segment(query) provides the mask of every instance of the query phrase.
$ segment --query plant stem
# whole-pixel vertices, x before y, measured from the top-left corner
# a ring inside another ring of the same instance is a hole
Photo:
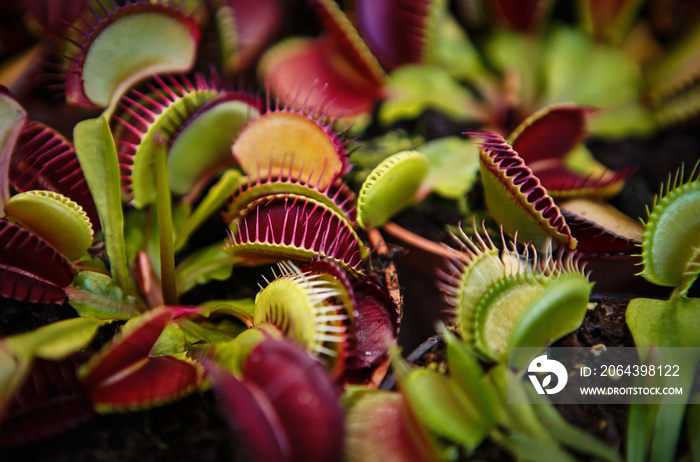
[[[162,135],[158,134],[154,138],[156,148],[154,152],[154,165],[156,189],[156,204],[160,249],[160,267],[163,298],[166,305],[177,305],[177,295],[175,277],[173,226],[171,202],[171,195],[169,187],[166,158],[167,142]]]

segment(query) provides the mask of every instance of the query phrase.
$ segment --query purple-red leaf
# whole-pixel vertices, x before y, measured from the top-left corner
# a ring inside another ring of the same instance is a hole
[[[65,299],[64,289],[72,282],[75,272],[74,268],[69,261],[47,242],[36,235],[12,223],[2,220],[0,224],[0,296],[33,303],[62,303]]]
[[[639,253],[639,247],[640,241],[636,241],[621,237],[599,225],[563,211],[565,217],[573,235],[578,240],[577,253],[582,253],[585,257],[630,255]]]
[[[578,241],[577,253],[582,254],[585,258],[594,257],[627,256],[638,254],[644,230],[643,226],[637,221],[625,215],[610,205],[605,203],[584,199],[575,199],[562,202],[560,208],[570,227],[572,234]]]
[[[610,197],[616,194],[622,188],[624,180],[636,171],[636,167],[630,167],[618,172],[603,169],[602,173],[585,176],[570,170],[562,163],[544,163],[534,165],[532,171],[553,197],[581,196]]]
[[[338,117],[351,118],[359,116],[369,116],[382,95],[382,86],[373,79],[368,79],[350,58],[344,54],[338,43],[330,36],[325,35],[319,38],[310,39],[306,38],[290,39],[271,49],[261,62],[260,72],[269,83],[277,96],[285,100],[294,99],[294,95],[308,95],[308,101],[332,101],[333,105],[326,110],[330,119]],[[300,100],[296,109],[302,109]]]
[[[551,107],[535,114],[522,123],[510,136],[511,146],[532,168],[534,163],[541,160],[554,159],[561,159],[583,140],[586,133],[587,116],[595,110],[591,108],[565,104]]]
[[[240,70],[246,67],[259,56],[260,52],[277,32],[282,21],[285,8],[285,2],[281,0],[226,0],[226,6],[230,8],[234,18],[232,30],[235,35],[235,39],[232,44],[235,48],[235,53],[232,64],[235,70]]]
[[[97,388],[118,374],[138,365],[142,361],[147,359],[150,351],[172,316],[172,312],[164,308],[153,310],[142,316],[139,323],[117,337],[98,354],[91,359],[80,371],[81,381],[87,390],[92,390]]]
[[[370,390],[359,394],[351,404],[347,416],[347,441],[349,460],[384,460],[398,462],[415,462],[440,459],[425,429],[418,423],[402,393]]]
[[[427,29],[427,22],[430,18],[429,11],[433,0],[355,0],[355,6],[359,32],[365,40],[368,46],[384,67],[391,70],[402,64],[419,63],[423,60]]]
[[[246,380],[241,381],[228,372],[211,363],[207,368],[207,373],[212,380],[218,397],[222,404],[228,423],[235,434],[239,436],[245,456],[252,462],[265,461],[285,461],[290,460],[290,450],[288,438],[269,400],[255,384]]]
[[[398,306],[385,288],[365,276],[361,276],[354,284],[354,291],[356,302],[355,335],[355,352],[349,359],[349,367],[357,369],[366,368],[376,365],[377,361],[386,355],[387,349],[397,338],[400,326],[400,315]]]
[[[24,126],[19,137],[10,161],[9,177],[11,183],[17,191],[22,192],[32,190],[47,190],[62,194],[82,206],[90,219],[95,230],[100,230],[100,223],[96,208],[82,171],[73,146],[63,137],[51,128],[36,122],[28,122]]]
[[[2,417],[0,428],[0,447],[24,444],[54,435],[75,427],[91,419],[95,415],[92,406],[75,375],[75,367],[71,360],[56,362],[37,359],[30,373],[22,386],[10,402]]]
[[[199,366],[195,363],[168,356],[150,357],[133,364],[128,369],[117,372],[101,383],[93,384],[88,390],[89,397],[99,411],[115,411],[144,409],[174,401],[193,391],[203,378],[203,373]]]
[[[165,308],[159,308],[145,314],[137,325],[131,326],[78,371],[82,383],[95,406],[102,411],[118,411],[148,408],[175,400],[190,392],[201,382],[203,375],[201,368],[193,362],[174,358],[169,356],[149,357],[149,353],[158,338],[172,317],[173,312]]]
[[[253,349],[246,360],[242,372],[243,377],[239,384],[249,389],[245,394],[253,400],[244,400],[242,396],[232,396],[232,391],[224,389],[234,378],[228,375],[224,380],[215,372],[215,385],[226,405],[225,412],[234,429],[241,435],[241,443],[250,447],[249,453],[260,456],[258,460],[320,462],[341,460],[343,450],[344,428],[343,412],[339,403],[339,392],[323,365],[311,357],[299,346],[289,341],[267,339]],[[274,457],[263,459],[260,447],[253,447],[270,437],[274,447],[268,448]],[[237,386],[235,391],[240,391],[241,386]]]
[[[292,452],[292,460],[309,462],[341,460],[344,431],[343,413],[339,403],[339,393],[328,373],[322,364],[310,356],[300,347],[288,341],[267,340],[261,343],[250,353],[243,367],[243,376],[258,386],[271,402],[288,436]]]
[[[328,37],[328,42],[336,44],[338,54],[344,56],[352,66],[355,72],[359,72],[361,76],[377,85],[381,85],[386,79],[386,74],[365,42],[345,14],[334,0],[312,0],[312,4],[316,7],[316,12],[323,25],[324,35]]]
[[[543,108],[522,122],[509,137],[512,148],[525,162],[542,184],[552,196],[578,196],[591,195],[599,197],[608,197],[618,192],[626,178],[634,172],[634,167],[617,173],[601,168],[600,172],[587,175],[573,170],[568,166],[565,159],[568,154],[583,141],[586,135],[587,118],[595,109],[571,104],[558,104]]]

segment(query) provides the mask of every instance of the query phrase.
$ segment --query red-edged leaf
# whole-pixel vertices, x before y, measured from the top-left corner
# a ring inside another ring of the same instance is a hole
[[[378,360],[386,355],[387,349],[397,338],[400,327],[400,313],[397,305],[386,289],[367,277],[361,276],[354,284],[354,290],[356,302],[355,335],[355,353],[348,359],[349,367],[357,369],[371,367],[376,364]]]
[[[532,170],[543,185],[553,197],[580,196],[610,197],[616,194],[622,187],[625,179],[635,172],[637,167],[630,167],[618,172],[604,170],[601,174],[593,176],[584,176],[567,169],[563,164],[552,164],[538,164]]]
[[[192,391],[203,379],[203,370],[195,363],[168,356],[150,357],[148,355],[156,341],[172,317],[173,312],[166,308],[159,308],[145,314],[137,325],[131,326],[83,367],[78,374],[91,400],[100,411],[117,411],[143,409],[166,403],[179,398]]]
[[[585,139],[588,115],[595,109],[569,104],[557,104],[542,109],[523,121],[510,136],[512,148],[521,157],[551,195],[555,197],[564,196],[578,196],[591,195],[601,197],[608,197],[617,193],[623,185],[624,180],[634,172],[635,168],[626,169],[620,173],[602,169],[600,173],[585,175],[572,170],[566,165],[565,157]]]
[[[236,48],[235,68],[239,70],[248,66],[254,59],[258,57],[261,51],[277,32],[282,21],[285,10],[285,2],[281,0],[258,0],[254,1],[244,0],[227,0],[225,5],[232,9],[234,21],[233,27],[235,35],[235,40],[233,44]]]
[[[373,53],[377,57],[384,67],[391,70],[402,64],[421,62],[423,59],[430,7],[433,0],[355,0],[355,6],[359,31]]]
[[[535,162],[550,159],[561,159],[583,140],[586,132],[587,115],[595,111],[591,108],[564,104],[543,109],[524,121],[510,136],[511,146],[532,168]]]
[[[83,207],[96,231],[100,229],[100,223],[96,208],[82,171],[74,149],[70,142],[53,129],[37,122],[28,122],[24,126],[15,146],[15,150],[11,157],[9,175],[11,184],[20,192],[32,190],[46,190],[59,193],[69,198]]]
[[[139,323],[117,337],[110,344],[106,345],[100,353],[92,358],[79,372],[81,381],[87,390],[94,390],[117,375],[137,365],[142,361],[147,359],[150,351],[172,316],[172,312],[164,308],[153,310],[143,315]]]
[[[424,430],[412,415],[403,395],[399,393],[382,391],[370,391],[362,394],[352,403],[347,416],[347,441],[349,460],[389,460],[397,462],[416,462],[428,460],[440,460],[435,450]]]
[[[74,37],[68,40],[76,47],[65,57],[69,60],[65,77],[66,102],[85,107],[107,107],[131,84],[152,74],[172,72],[186,72],[191,68],[201,33],[196,21],[183,13],[182,8],[165,1],[146,2],[139,0],[129,0],[122,2],[98,2],[102,8],[95,7],[89,1],[90,13],[76,23]],[[99,63],[109,59],[120,64],[113,66],[92,66],[95,60]],[[134,30],[138,30],[139,47],[129,40],[134,38]],[[140,20],[147,22],[136,27]],[[178,28],[182,35],[174,35]],[[130,43],[113,43],[117,41]]]
[[[321,101],[325,106],[329,100],[334,103],[326,110],[329,117],[334,118],[341,115],[348,118],[363,115],[368,116],[381,96],[381,87],[378,83],[363,76],[334,40],[328,36],[313,39],[303,38],[289,40],[271,49],[264,57],[260,67],[262,76],[268,81],[278,97],[291,100],[286,104],[297,104],[296,109],[302,109],[303,101]],[[297,100],[294,95],[309,95]]]
[[[626,256],[638,254],[644,230],[643,226],[637,221],[627,216],[608,204],[585,199],[576,199],[562,202],[560,208],[570,227],[572,234],[578,241],[577,252],[587,257]]]
[[[231,428],[238,437],[242,448],[248,460],[252,462],[273,461],[285,461],[290,459],[290,448],[287,436],[269,400],[256,385],[246,380],[240,381],[231,374],[213,364],[209,364],[206,368],[209,376],[213,382],[214,388],[221,403],[224,414]]]
[[[65,299],[64,289],[72,282],[75,272],[74,268],[68,260],[60,254],[47,242],[36,235],[12,223],[2,220],[0,224],[0,293],[2,297],[35,303],[62,303]]]
[[[511,28],[517,30],[530,30],[536,27],[549,7],[551,0],[498,0],[495,2],[501,21]]]
[[[336,44],[338,50],[337,54],[345,57],[354,71],[360,73],[361,76],[377,85],[381,85],[386,79],[386,74],[358,32],[334,0],[312,0],[312,4],[316,7],[316,12],[323,25],[324,32],[329,38],[329,42]]]
[[[243,377],[260,388],[272,405],[288,438],[292,456],[290,460],[310,462],[319,461],[336,461],[341,459],[343,447],[344,429],[343,412],[339,404],[339,393],[329,374],[322,364],[308,355],[302,348],[288,341],[265,340],[250,353],[243,367]]]
[[[563,213],[571,230],[573,236],[578,240],[577,253],[581,253],[587,257],[604,256],[612,256],[631,255],[639,253],[639,242],[621,237],[612,232],[601,227],[592,222],[581,219],[564,211]]]
[[[71,360],[56,362],[37,359],[27,379],[9,404],[2,417],[0,428],[0,447],[24,444],[54,435],[75,427],[90,420],[94,415],[93,407],[75,375],[75,366]]]
[[[322,207],[311,199],[291,198],[269,199],[263,198],[250,205],[237,220],[235,233],[231,233],[229,250],[250,262],[261,263],[283,259],[292,259],[296,261],[310,260],[315,257],[327,257],[351,267],[357,267],[367,255],[367,250],[345,218],[330,209]]]
[[[517,233],[524,242],[531,241],[536,247],[543,249],[552,237],[558,244],[564,245],[573,250],[576,246],[576,240],[572,237],[566,221],[549,193],[525,162],[500,135],[492,132],[466,132],[465,134],[486,139],[481,145],[480,158],[482,178],[486,195],[486,204],[491,214],[507,233],[513,234]]]
[[[131,367],[88,389],[89,397],[99,411],[113,411],[136,410],[148,408],[174,401],[192,392],[201,382],[203,378],[203,371],[196,363],[178,359],[168,356],[145,358]]]

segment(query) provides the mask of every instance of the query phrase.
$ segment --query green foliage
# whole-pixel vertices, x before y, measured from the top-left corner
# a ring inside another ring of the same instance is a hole
[[[682,168],[667,184],[655,201],[645,226],[642,247],[643,270],[640,274],[651,282],[676,288],[669,300],[637,298],[630,302],[626,312],[626,321],[642,356],[646,355],[649,347],[685,347],[698,348],[697,333],[700,328],[700,298],[687,298],[687,291],[698,276],[698,262],[697,177],[695,171],[691,173],[690,180],[684,182]],[[674,461],[687,407],[683,404],[661,404],[653,405],[631,404],[628,432],[627,450],[630,460]],[[695,370],[700,359],[698,354],[684,354],[666,358],[670,353],[662,349],[658,361],[671,361],[686,370]],[[681,386],[691,388],[693,378],[689,376]],[[688,419],[687,426],[691,426],[694,422]]]
[[[242,174],[238,170],[229,169],[224,172],[215,185],[211,187],[192,213],[188,215],[182,224],[176,228],[176,232],[175,251],[181,249],[187,242],[191,235],[229,199],[237,189],[243,178]]]
[[[381,226],[393,216],[414,202],[424,179],[428,174],[429,164],[424,155],[416,151],[403,151],[388,158],[376,167],[364,182],[358,196],[357,209],[358,224],[366,229]]]
[[[414,369],[402,380],[402,389],[406,396],[414,413],[425,426],[436,434],[459,444],[471,453],[483,440],[488,430],[482,422],[475,405],[461,393],[456,382],[437,372],[426,369]]]
[[[459,199],[471,191],[478,179],[479,167],[479,151],[476,145],[459,137],[453,136],[434,140],[420,146],[416,149],[425,156],[429,164],[429,172],[424,182],[424,188],[429,190],[447,199]]]
[[[93,318],[72,318],[47,325],[30,332],[5,338],[3,342],[6,347],[17,356],[28,358],[39,358],[53,360],[63,359],[87,346],[92,340],[98,329],[109,321]]]
[[[177,291],[178,294],[183,294],[198,285],[214,280],[224,280],[230,277],[233,267],[240,259],[224,249],[224,243],[218,243],[199,249],[188,256],[177,265],[175,274]]]
[[[684,172],[682,168],[668,182],[664,191],[664,187],[655,201],[645,225],[642,247],[643,269],[642,276],[654,284],[673,287],[684,287],[686,291],[698,273],[694,270],[696,255],[696,249],[700,244],[700,182],[695,171],[691,173],[689,182],[683,180]],[[685,281],[688,271],[692,281]]]
[[[80,316],[102,319],[126,320],[138,314],[144,308],[134,298],[125,294],[114,282],[109,276],[91,271],[81,271],[76,276],[70,287],[66,289],[68,301]]]
[[[493,361],[501,361],[506,355],[508,347],[543,347],[579,327],[586,312],[591,285],[582,269],[572,257],[565,259],[553,259],[550,247],[540,260],[535,249],[528,245],[522,252],[518,252],[515,241],[511,247],[498,250],[488,238],[483,238],[477,232],[472,239],[462,232],[464,258],[454,260],[457,273],[447,278],[445,286],[450,304],[454,307],[459,331],[463,338],[483,357]]]
[[[434,66],[419,65],[415,66],[403,66],[392,73],[387,88],[390,97],[380,108],[378,118],[383,125],[389,125],[399,120],[415,118],[428,109],[437,110],[456,120],[482,120],[483,115],[474,96],[464,87],[460,85],[442,68]]]
[[[134,286],[128,271],[124,238],[124,218],[121,201],[121,189],[120,172],[115,144],[105,115],[96,118],[83,121],[76,125],[74,130],[75,150],[97,208],[102,226],[107,253],[110,260],[112,277],[115,283],[129,295],[134,294]]]

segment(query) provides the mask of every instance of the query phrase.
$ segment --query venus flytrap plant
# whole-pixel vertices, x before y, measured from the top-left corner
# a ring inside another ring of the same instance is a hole
[[[230,229],[228,250],[235,256],[251,263],[263,263],[288,258],[305,262],[319,255],[355,268],[369,253],[354,229],[354,208],[349,200],[351,196],[337,178],[350,169],[344,142],[339,134],[333,131],[330,124],[324,121],[326,108],[321,112],[322,99],[318,99],[311,108],[295,109],[296,101],[281,108],[278,100],[274,107],[268,105],[266,113],[251,121],[241,132],[231,149],[240,166],[250,179],[248,185],[236,194],[227,214]]]
[[[641,237],[641,228],[631,219],[609,206],[604,205],[601,200],[616,194],[632,171],[612,172],[605,169],[578,146],[585,134],[586,119],[590,109],[572,105],[553,105],[538,112],[523,122],[510,136],[508,141],[494,132],[467,132],[473,136],[483,137],[486,141],[481,144],[481,170],[487,207],[494,218],[510,234],[518,232],[523,240],[533,242],[540,250],[548,238],[558,245],[588,256],[603,254],[630,255]]]
[[[362,274],[344,269],[340,265],[328,260],[315,260],[298,267],[290,262],[278,263],[280,274],[263,286],[256,297],[254,309],[241,315],[246,324],[255,328],[271,325],[276,327],[285,336],[293,340],[323,362],[339,383],[367,383],[374,380],[373,376],[384,372],[383,366],[388,359],[386,352],[388,347],[396,341],[400,324],[400,313],[397,305],[383,288]]]
[[[95,231],[99,231],[101,227],[95,204],[79,163],[73,144],[52,128],[43,124],[33,121],[28,121],[23,127],[10,158],[9,180],[13,188],[18,192],[24,192],[36,190],[50,191],[66,197],[80,206],[88,216]]]
[[[82,16],[79,25],[72,27],[76,37],[73,42],[77,48],[68,57],[69,63],[66,75],[66,95],[69,103],[93,107],[107,108],[107,114],[111,114],[119,97],[136,82],[153,74],[188,70],[193,66],[200,33],[195,21],[170,4],[162,2],[149,3],[131,1],[122,6],[105,5],[99,2],[96,8],[88,2],[93,17]],[[112,66],[114,61],[120,62],[123,66]],[[149,43],[144,48],[143,43]]]
[[[521,157],[511,148],[503,138],[493,132],[482,135],[487,137],[481,148],[481,168],[487,206],[497,222],[502,225],[507,232],[512,233],[518,232],[523,240],[532,241],[537,248],[543,248],[548,239],[552,239],[558,244],[573,250],[577,243],[559,209],[539,180],[525,164]]]
[[[382,86],[386,78],[386,73],[348,18],[333,0],[320,0],[313,3],[319,18],[324,28],[324,35],[318,38],[291,38],[273,47],[265,53],[260,64],[260,72],[266,81],[270,82],[278,97],[294,99],[294,91],[301,86],[302,93],[312,92],[316,99],[321,93],[316,84],[316,78],[328,84],[328,96],[335,101],[333,117],[342,115],[346,125],[355,124],[363,127],[368,124],[373,107],[381,96]],[[312,74],[306,73],[310,69],[314,69]],[[333,59],[326,59],[330,55]]]
[[[342,9],[332,0],[313,1],[324,31],[320,38],[291,39],[266,52],[258,69],[267,86],[266,101],[233,90],[220,80],[252,65],[280,21],[281,2],[207,1],[199,7],[217,21],[223,67],[209,76],[180,73],[205,67],[207,55],[197,56],[200,28],[180,2],[89,2],[94,10],[73,24],[66,90],[69,103],[104,108],[103,115],[75,126],[75,148],[46,126],[24,122],[22,111],[10,112],[2,139],[3,157],[1,185],[9,185],[0,228],[0,266],[11,269],[0,281],[1,295],[31,301],[70,302],[85,323],[95,327],[112,320],[127,321],[118,334],[81,367],[69,366],[65,382],[52,379],[54,385],[80,388],[91,413],[148,409],[208,387],[204,374],[210,378],[243,449],[259,460],[339,460],[346,427],[348,459],[376,456],[435,459],[470,451],[488,438],[524,461],[544,446],[550,458],[570,459],[566,447],[605,460],[617,459],[562,421],[554,409],[506,406],[504,383],[510,372],[498,364],[487,374],[473,355],[498,363],[508,346],[543,346],[579,326],[591,287],[578,257],[546,250],[550,238],[585,256],[627,254],[639,239],[639,229],[598,201],[617,193],[629,172],[607,172],[580,148],[590,110],[575,104],[559,104],[529,116],[546,103],[573,100],[581,104],[608,103],[634,114],[629,124],[613,125],[608,134],[648,129],[646,109],[637,107],[636,71],[616,53],[592,46],[586,37],[564,29],[541,35],[547,17],[513,14],[515,2],[499,2],[503,22],[518,33],[489,32],[487,65],[442,1],[358,0]],[[363,273],[371,248],[383,245],[378,228],[432,192],[467,205],[465,195],[475,183],[480,161],[488,208],[505,230],[534,243],[494,245],[487,236],[464,237],[444,286],[454,306],[464,344],[445,331],[450,374],[395,365],[402,378],[402,392],[364,391],[349,399],[347,427],[337,406],[338,387],[353,383],[376,387],[389,365],[388,347],[396,342],[401,316],[400,298]],[[363,166],[369,174],[355,194],[347,185],[353,141],[339,128],[354,120],[353,134],[361,132],[381,100],[379,123],[416,116],[427,108],[488,125],[481,151],[452,138],[421,147],[422,136],[402,139]],[[229,278],[236,267],[280,263],[280,270],[253,299],[216,300],[194,306],[179,305],[196,285]],[[7,378],[12,374],[40,376],[44,363],[19,360],[15,340],[0,341],[0,400],[21,400],[32,385]],[[614,86],[594,77],[571,90],[576,65],[591,58],[592,69],[624,69]],[[87,334],[79,329],[61,336],[62,351],[85,356]],[[677,296],[680,300],[695,277],[698,256],[692,251]],[[198,230],[219,227],[214,243],[200,247]],[[377,436],[382,428],[397,438],[387,450]],[[257,30],[253,21],[267,4],[273,10]],[[604,24],[594,35],[612,41],[618,38]],[[107,266],[94,261],[104,239]],[[46,230],[39,216],[61,222]],[[532,49],[543,42],[548,49],[533,58]],[[12,110],[16,102],[2,94],[0,102]],[[525,120],[508,139],[501,137],[520,120]],[[593,26],[598,27],[595,5],[589,3]],[[377,421],[383,411],[391,415],[391,424]],[[58,342],[39,340],[41,351]],[[590,94],[593,87],[604,87],[603,96]],[[437,86],[423,92],[426,80]],[[540,82],[534,71],[546,69]],[[224,224],[214,216],[223,210]]]
[[[122,332],[78,370],[78,377],[98,412],[120,412],[151,407],[178,399],[183,396],[192,392],[202,381],[204,377],[201,365],[184,357],[184,339],[179,347],[175,341],[174,346],[158,352],[156,348],[157,342],[166,339],[163,335],[173,314],[169,309],[162,308],[153,310],[134,319],[123,328]]]
[[[345,456],[348,461],[356,462],[363,461],[394,459],[404,461],[441,460],[441,455],[432,435],[422,426],[417,421],[409,407],[406,398],[400,393],[382,390],[370,390],[358,387],[347,389],[343,399],[346,410],[346,439]]]
[[[652,283],[675,288],[668,300],[637,298],[631,300],[626,312],[627,323],[642,357],[646,355],[650,347],[697,347],[697,330],[700,326],[698,311],[700,299],[687,296],[698,275],[697,252],[699,229],[696,213],[699,181],[696,165],[686,180],[683,166],[662,186],[659,194],[655,199],[644,226],[644,233],[641,246],[642,270],[639,274]],[[683,424],[686,405],[650,405],[633,404],[630,411],[627,450],[630,460],[673,460]],[[693,354],[685,354],[668,359],[680,364],[685,368],[692,369],[696,368],[699,357]],[[692,382],[691,376],[683,385],[690,387]]]
[[[356,270],[369,253],[356,231],[355,196],[339,179],[350,170],[343,133],[337,133],[326,116],[330,108],[320,97],[314,106],[296,104],[262,108],[257,99],[223,89],[197,75],[193,86],[186,77],[157,77],[147,90],[119,98],[133,83],[134,75],[123,80],[110,68],[101,76],[87,64],[81,71],[81,89],[68,79],[69,94],[78,102],[108,106],[100,117],[79,123],[74,129],[75,151],[65,140],[31,149],[51,129],[41,129],[20,148],[25,165],[72,167],[81,172],[93,194],[109,261],[109,275],[77,269],[55,251],[45,256],[63,262],[65,277],[53,287],[37,286],[16,298],[61,301],[67,295],[82,318],[99,324],[116,319],[127,321],[120,333],[77,370],[77,379],[97,412],[118,412],[155,407],[193,392],[203,381],[200,363],[187,357],[201,351],[226,351],[212,346],[236,341],[246,327],[263,332],[279,329],[316,355],[323,356],[337,383],[379,383],[389,362],[385,351],[398,335],[400,310],[385,289]],[[57,193],[25,192],[10,198],[8,211],[16,221],[43,233],[72,259],[81,259],[92,242],[88,220],[73,201]],[[216,308],[178,306],[179,296],[194,284],[229,276],[233,264],[270,262],[289,257],[303,263],[321,256],[329,260],[304,264],[303,270],[287,270],[260,293],[254,310],[246,302],[220,302]],[[84,33],[83,54],[75,61],[100,59],[111,40],[126,33],[131,23],[169,23],[175,30],[183,15],[163,4],[152,6],[130,3],[122,7],[103,8],[107,17],[94,13],[95,20],[105,20]],[[232,236],[229,250],[211,247],[198,250],[176,267],[174,254],[185,247],[191,234],[231,197],[228,215]],[[235,161],[242,171],[228,169],[192,212],[190,208],[206,182]],[[42,216],[62,217],[61,226],[39,230],[38,215],[29,213],[28,203],[46,211]],[[126,198],[140,210],[123,215],[122,201]],[[58,164],[44,156],[42,149],[60,153],[62,160]],[[197,147],[201,156],[199,164],[183,155]],[[301,441],[294,428],[284,424],[292,434],[289,444],[296,447]],[[29,230],[17,228],[7,239],[23,233],[40,243]],[[49,167],[48,179],[61,184],[62,178]],[[78,241],[67,241],[61,231],[85,237]],[[307,294],[292,304],[287,292]],[[329,431],[337,436],[343,432],[334,420]],[[239,340],[251,352],[250,333]],[[155,69],[147,67],[135,73],[141,78]],[[195,146],[199,137],[205,137],[207,144]],[[27,250],[21,246],[10,248],[10,253]],[[389,192],[401,194],[403,188],[395,187]],[[303,316],[304,308],[318,316]],[[408,187],[413,197],[417,183]],[[185,224],[176,233],[176,222]],[[120,100],[118,114],[110,121]],[[138,391],[147,384],[149,393]]]
[[[349,300],[349,291],[340,280],[330,277],[325,279],[322,273],[303,272],[291,263],[279,264],[281,274],[257,294],[253,322],[255,326],[267,322],[274,324],[286,335],[291,337],[298,343],[315,354],[322,356],[328,361],[343,363],[348,353],[354,307],[350,304],[336,304],[332,302],[344,299]]]
[[[60,176],[50,170],[40,175],[48,151],[57,156],[55,164],[75,163],[74,153],[65,141],[56,139],[49,130],[40,128],[37,133],[33,124],[27,124],[28,130],[21,128],[27,118],[23,109],[8,93],[2,92],[0,99],[6,107],[3,113],[8,118],[1,134],[7,144],[3,148],[1,162],[2,166],[0,182],[6,190],[3,194],[3,204],[0,239],[2,243],[0,257],[3,267],[3,276],[1,286],[3,296],[26,301],[52,303],[62,303],[65,299],[64,289],[71,283],[76,271],[72,261],[82,258],[92,242],[92,225],[80,206],[60,193],[33,189],[40,188],[57,189],[86,200],[79,185],[80,175],[69,175],[61,185],[57,186]],[[33,144],[38,135],[44,142],[35,153],[29,155],[21,149]],[[18,195],[10,197],[10,186],[19,191]],[[14,155],[16,141],[21,147],[18,154]],[[50,221],[44,221],[47,217],[58,222],[54,227]]]
[[[550,247],[540,258],[536,249],[529,244],[519,251],[515,240],[509,245],[502,236],[503,248],[499,250],[488,236],[482,238],[476,231],[473,239],[460,230],[461,254],[456,254],[452,262],[452,274],[443,274],[441,288],[446,292],[448,303],[454,308],[459,332],[463,339],[475,349],[481,357],[491,361],[501,361],[506,355],[508,347],[544,346],[578,328],[586,311],[591,285],[581,263],[572,255],[553,255]]]
[[[91,419],[95,413],[75,375],[76,367],[75,362],[70,360],[70,356],[88,345],[100,327],[108,322],[89,318],[73,318],[47,325],[33,331],[4,338],[0,343],[0,414],[3,418],[3,434],[0,438],[0,446],[25,443],[41,437],[46,437],[74,427]],[[51,415],[49,419],[41,417]]]
[[[148,86],[149,90],[146,94],[135,89],[123,98],[116,116],[117,123],[115,129],[119,151],[120,164],[124,177],[124,188],[137,208],[142,208],[152,202],[155,198],[153,169],[154,136],[162,136],[167,140],[169,185],[173,193],[182,196],[192,190],[201,191],[203,181],[210,181],[213,173],[233,163],[230,154],[231,141],[248,119],[256,117],[262,109],[258,99],[240,92],[227,91],[213,79],[207,80],[202,74],[195,74],[193,83],[189,78],[170,75],[155,78]],[[195,165],[188,154],[194,149],[201,153],[201,160]]]
[[[42,237],[48,242],[60,253],[72,261],[78,260],[87,255],[88,248],[92,245],[93,237],[92,224],[83,209],[76,203],[62,195],[48,191],[40,190],[20,193],[10,198],[4,207],[7,218],[18,223],[26,229]]]

